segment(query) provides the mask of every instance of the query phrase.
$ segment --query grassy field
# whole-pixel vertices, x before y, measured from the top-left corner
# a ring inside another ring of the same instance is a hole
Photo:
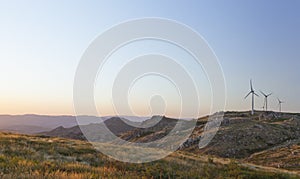
[[[279,173],[268,172],[251,169],[242,166],[233,161],[223,164],[212,158],[199,156],[183,152],[177,152],[159,161],[143,164],[134,164],[119,162],[107,157],[94,149],[90,144],[82,141],[58,138],[52,138],[41,136],[20,135],[7,133],[0,133],[0,178],[92,178],[298,178],[295,176]]]

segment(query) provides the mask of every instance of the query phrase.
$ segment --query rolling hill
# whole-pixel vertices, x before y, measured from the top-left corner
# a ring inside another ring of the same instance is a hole
[[[249,162],[278,169],[283,168],[293,172],[300,171],[300,166],[294,158],[300,159],[298,148],[300,142],[300,114],[268,112],[258,112],[253,116],[249,115],[249,112],[226,112],[224,115],[224,119],[219,130],[207,147],[200,149],[197,147],[205,125],[208,119],[208,116],[198,119],[197,124],[191,136],[183,143],[179,149],[181,151],[197,155],[208,155],[222,158],[237,159],[244,162]],[[118,136],[125,140],[133,142],[150,142],[163,137],[171,130],[172,130],[177,120],[165,117],[158,123],[154,120],[158,117],[154,117],[143,122],[145,124],[152,123],[156,124],[146,128],[126,128],[126,130],[119,131]],[[291,157],[281,155],[280,158],[276,158],[277,161],[286,161],[283,163],[262,162],[268,157],[272,158],[276,150],[285,151],[290,151],[295,154]],[[62,135],[61,131],[73,131],[75,128],[68,128],[58,132],[55,130],[49,132],[43,133],[45,135],[79,139],[76,137],[72,137],[72,135]],[[116,118],[114,122],[119,130],[128,125],[123,126]],[[291,148],[295,148],[295,151],[291,151]],[[285,166],[293,166],[291,167],[283,167]]]

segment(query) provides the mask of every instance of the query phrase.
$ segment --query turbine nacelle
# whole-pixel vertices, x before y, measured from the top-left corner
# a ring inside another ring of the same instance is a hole
[[[278,97],[277,99],[279,104],[285,103],[283,102],[285,101],[281,101]]]
[[[265,97],[264,102],[264,107],[265,111],[268,111],[268,97],[272,95],[273,93],[266,94],[260,90],[261,94]]]
[[[274,93],[265,94],[264,92],[260,91],[265,98],[266,98],[272,95]]]
[[[285,102],[282,101],[278,98],[277,97],[279,109],[279,112],[281,112],[281,104]]]

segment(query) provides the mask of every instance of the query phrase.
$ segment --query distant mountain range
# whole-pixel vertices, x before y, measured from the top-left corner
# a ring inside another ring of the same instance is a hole
[[[43,115],[27,114],[25,115],[0,115],[0,131],[14,132],[26,134],[31,134],[43,132],[52,130],[59,127],[70,128],[78,125],[78,123],[75,116],[51,116]],[[114,116],[97,117],[93,116],[80,116],[80,125],[86,125],[91,124],[100,123]],[[124,116],[121,117],[124,118],[129,119],[133,121],[142,121],[148,118],[146,117]]]
[[[114,134],[119,135],[125,132],[130,131],[134,129],[135,128],[131,126],[122,121],[120,118],[116,117],[112,117],[112,118],[107,119],[102,123],[93,123],[85,125],[78,126],[78,125],[68,128],[64,128],[63,126],[58,127],[52,130],[47,132],[42,132],[38,134],[40,134],[48,136],[56,136],[75,139],[86,140],[85,136],[83,135],[82,130],[87,131],[89,132],[89,136],[97,136],[101,137],[101,136],[105,135],[105,124]],[[126,119],[122,119],[128,121],[126,122],[130,122]]]
[[[128,140],[136,135],[143,135],[152,133],[159,132],[164,129],[172,129],[176,125],[177,119],[168,118],[163,116],[154,116],[142,122],[133,122],[129,120],[124,118],[114,117],[107,119],[102,123],[92,123],[87,125],[83,125],[66,128],[62,126],[47,132],[42,132],[38,134],[49,136],[55,136],[67,138],[86,140],[82,132],[83,131],[88,132],[88,136],[92,136],[95,141],[100,141],[106,133],[106,127],[115,135]],[[148,125],[150,127],[143,128]],[[141,127],[134,127],[139,126]]]

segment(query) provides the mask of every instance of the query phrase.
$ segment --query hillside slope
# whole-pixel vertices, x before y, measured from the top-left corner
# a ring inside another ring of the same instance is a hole
[[[246,113],[227,112],[224,116],[224,120],[222,125],[216,135],[213,139],[208,146],[199,151],[207,154],[216,155],[221,157],[238,158],[243,158],[248,157],[254,153],[269,149],[280,145],[286,142],[291,141],[292,145],[294,140],[296,142],[300,137],[300,118],[298,114],[283,114],[258,112],[253,117]],[[192,150],[196,147],[192,145],[188,147],[188,150]]]

